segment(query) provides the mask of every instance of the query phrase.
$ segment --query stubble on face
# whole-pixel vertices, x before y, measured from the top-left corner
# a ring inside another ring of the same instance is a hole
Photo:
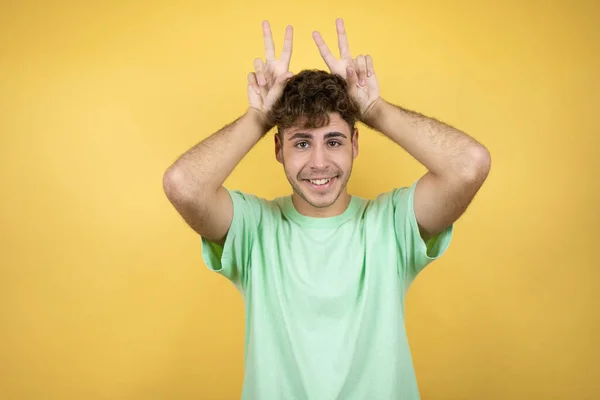
[[[321,209],[330,207],[337,202],[341,195],[345,192],[352,168],[351,166],[350,169],[345,172],[338,168],[335,171],[336,180],[335,185],[338,189],[334,196],[330,197],[331,193],[314,193],[321,200],[318,202],[314,201],[307,195],[305,193],[304,189],[308,192],[309,189],[305,187],[303,188],[304,180],[301,176],[302,172],[301,170],[296,177],[292,177],[286,168],[286,175],[288,180],[292,187],[294,193],[304,200],[306,203],[315,208]],[[325,176],[329,174],[321,174]]]
[[[312,165],[310,160],[304,159],[302,154],[294,148],[296,142],[288,140],[297,132],[306,130],[293,129],[281,135],[280,140],[282,146],[287,146],[286,151],[282,150],[281,155],[285,173],[295,195],[305,203],[294,202],[308,214],[326,215],[339,213],[347,207],[350,197],[346,192],[347,186],[352,170],[354,154],[353,150],[352,133],[347,124],[339,117],[333,116],[331,125],[311,132],[314,136],[312,141],[313,146],[327,145],[329,139],[324,139],[325,132],[342,132],[345,137],[344,139],[332,137],[331,141],[340,141],[342,148],[321,150],[327,152],[326,160],[322,166]],[[310,184],[307,180],[320,178],[334,178],[329,187],[323,188],[317,188]],[[284,157],[287,152],[290,158]],[[321,141],[316,145],[315,140]]]

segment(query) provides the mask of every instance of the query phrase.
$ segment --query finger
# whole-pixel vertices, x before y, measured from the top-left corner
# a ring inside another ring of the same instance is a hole
[[[276,97],[278,97],[282,93],[286,83],[288,79],[292,77],[293,73],[289,71],[285,73],[280,75],[276,80],[271,90]]]
[[[351,56],[349,45],[344,24],[343,19],[339,18],[336,21],[336,26],[338,38],[338,45],[340,52],[340,58],[344,59],[346,58],[350,58]]]
[[[264,65],[262,59],[258,58],[257,57],[254,61],[254,65],[256,77],[259,86],[263,86],[267,83],[266,82],[264,75]]]
[[[358,81],[358,76],[356,71],[354,67],[349,65],[346,69],[346,79],[348,83],[350,91],[354,89],[353,88],[357,85]]]
[[[259,87],[257,82],[255,73],[251,72],[248,75],[248,84],[251,89],[257,94],[261,94],[260,93]]]
[[[367,74],[367,77],[371,77],[370,76],[375,74],[372,57],[369,55],[368,55],[364,58],[366,58]]]
[[[289,71],[288,72],[281,74],[276,80],[275,85],[279,85],[284,86],[287,80],[293,76],[294,75],[293,72]]]
[[[365,57],[363,55],[359,55],[356,59],[355,63],[358,70],[358,80],[360,85],[363,86],[367,83],[366,82],[367,70]]]
[[[286,28],[283,49],[280,58],[285,64],[289,66],[290,61],[292,53],[293,35],[293,28],[290,24]]]
[[[263,21],[262,23],[264,43],[265,47],[266,55],[266,61],[275,60],[275,55],[274,44],[271,30],[270,25],[268,21]]]
[[[315,31],[312,36],[314,40],[318,47],[319,51],[327,66],[331,69],[337,60],[333,55],[324,41],[322,37],[319,32]]]

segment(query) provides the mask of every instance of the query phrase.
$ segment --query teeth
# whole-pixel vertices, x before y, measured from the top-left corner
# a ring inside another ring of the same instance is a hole
[[[310,180],[310,182],[316,185],[323,185],[329,182],[331,180],[329,179],[321,179],[317,180]]]

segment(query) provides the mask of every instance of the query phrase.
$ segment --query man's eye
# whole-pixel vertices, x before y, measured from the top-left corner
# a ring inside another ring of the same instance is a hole
[[[307,142],[303,141],[304,142],[300,142],[296,143],[295,147],[302,148],[304,148],[309,145],[308,144]]]
[[[329,144],[331,147],[335,147],[341,145],[341,143],[337,141],[330,141]]]

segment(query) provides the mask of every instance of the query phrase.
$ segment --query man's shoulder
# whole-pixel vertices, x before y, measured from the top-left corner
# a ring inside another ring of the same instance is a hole
[[[398,186],[383,192],[379,193],[372,198],[369,199],[365,199],[365,205],[368,210],[380,210],[387,207],[395,207],[400,203],[409,199],[411,194],[414,189],[414,184],[409,186]]]
[[[261,213],[279,213],[283,204],[285,196],[272,198],[268,198],[239,189],[234,189],[225,187],[232,199],[234,207],[240,210],[251,210]]]

